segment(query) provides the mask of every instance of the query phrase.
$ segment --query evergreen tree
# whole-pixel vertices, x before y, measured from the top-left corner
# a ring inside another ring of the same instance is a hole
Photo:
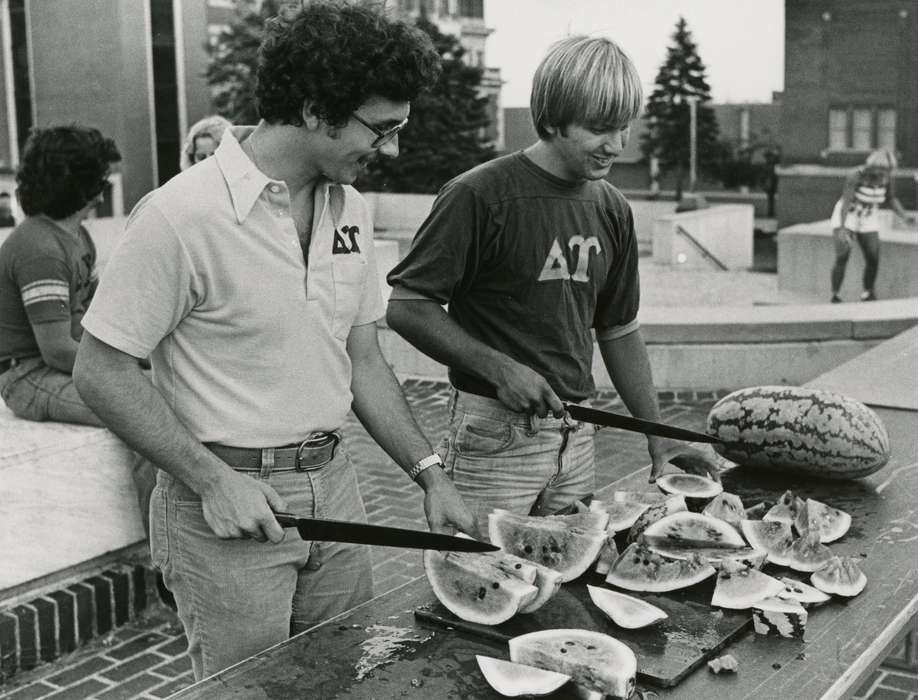
[[[465,50],[455,37],[441,33],[434,24],[422,16],[416,24],[430,36],[443,62],[443,73],[432,91],[420,94],[412,103],[409,123],[399,138],[400,155],[397,159],[377,158],[359,184],[366,191],[434,193],[450,178],[495,156],[494,149],[479,135],[490,122],[487,110],[488,99],[479,95],[483,69],[466,65],[462,60]],[[289,7],[295,9],[300,3],[289,0],[236,0],[236,18],[209,49],[210,60],[206,75],[212,91],[216,111],[236,124],[255,124],[258,119],[254,95],[256,61],[265,20]]]
[[[710,89],[705,76],[706,70],[684,19],[680,17],[672,37],[673,43],[668,47],[666,58],[657,75],[654,88],[647,102],[644,118],[648,128],[641,140],[641,149],[645,156],[658,158],[661,173],[676,172],[677,197],[681,197],[685,179],[690,167],[690,107],[687,97],[697,97],[696,125],[697,129],[696,154],[699,173],[714,173],[720,158],[720,148],[718,142],[718,129],[715,114],[708,104],[711,100]]]
[[[443,71],[437,84],[428,92],[420,94],[411,104],[410,121],[399,137],[400,154],[397,159],[378,158],[371,165],[368,173],[359,184],[360,189],[371,191],[434,193],[451,178],[495,156],[494,150],[480,134],[490,122],[487,110],[488,99],[479,95],[483,72],[481,68],[466,65],[462,60],[465,50],[454,36],[443,33],[422,15],[416,25],[429,35],[442,59]]]

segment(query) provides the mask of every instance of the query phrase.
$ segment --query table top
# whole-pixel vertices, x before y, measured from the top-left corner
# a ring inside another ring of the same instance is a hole
[[[767,638],[749,632],[723,650],[739,660],[739,673],[714,676],[704,665],[672,689],[644,687],[662,698],[703,698],[723,694],[731,698],[848,698],[899,641],[918,610],[918,416],[915,412],[879,409],[889,432],[894,455],[887,466],[869,478],[853,481],[811,480],[786,476],[763,476],[745,469],[732,469],[723,475],[725,489],[741,496],[747,505],[763,500],[775,500],[787,489],[843,509],[852,515],[852,526],[845,538],[830,545],[835,554],[865,557],[861,565],[869,580],[863,594],[846,602],[836,599],[810,612],[805,641]],[[228,700],[323,698],[435,700],[501,697],[485,683],[474,658],[478,654],[508,658],[506,644],[416,622],[412,611],[435,600],[426,579],[422,577],[179,692],[173,698]],[[615,489],[648,490],[646,467],[598,492],[598,499]]]

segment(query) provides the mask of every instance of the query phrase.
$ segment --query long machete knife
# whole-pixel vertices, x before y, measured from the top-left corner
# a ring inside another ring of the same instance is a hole
[[[303,540],[316,541],[344,542],[383,546],[419,549],[432,549],[444,551],[479,552],[497,551],[499,548],[489,543],[470,538],[452,536],[424,531],[372,525],[346,521],[298,517],[292,514],[279,512],[274,514],[281,527],[295,527]]]
[[[638,418],[591,408],[575,404],[563,403],[564,408],[575,420],[647,434],[681,440],[708,443],[720,443],[721,441],[707,434]]]

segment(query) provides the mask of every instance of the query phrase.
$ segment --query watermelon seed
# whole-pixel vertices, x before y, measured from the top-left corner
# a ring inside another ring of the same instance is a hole
[[[525,554],[531,554],[533,550],[532,549],[531,545],[527,545],[523,547]]]
[[[521,563],[517,563],[514,568],[517,569],[521,569],[522,567]]]
[[[501,586],[500,585],[498,582],[493,582],[491,585],[492,588],[496,590],[497,589]]]
[[[597,648],[593,645],[587,645],[586,649],[591,650],[591,651],[596,649]]]
[[[476,596],[480,599],[482,599],[485,597],[486,593],[486,589],[484,587],[480,587],[478,592],[478,596]]]

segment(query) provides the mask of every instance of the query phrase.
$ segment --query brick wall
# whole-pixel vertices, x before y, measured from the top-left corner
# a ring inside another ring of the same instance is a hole
[[[146,564],[117,564],[98,574],[26,601],[0,608],[0,683],[20,671],[24,671],[73,651],[93,638],[102,636],[134,619],[157,599],[153,572]]]

